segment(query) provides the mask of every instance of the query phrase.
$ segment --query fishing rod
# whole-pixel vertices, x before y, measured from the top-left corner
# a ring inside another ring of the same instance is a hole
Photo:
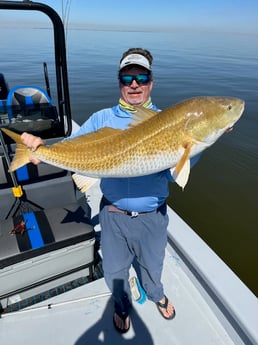
[[[39,209],[43,209],[42,207],[26,199],[24,192],[21,185],[18,182],[15,173],[9,171],[13,185],[12,190],[15,200],[13,205],[8,213],[6,217],[6,219],[10,216],[15,216],[16,213],[24,208],[24,204],[29,203],[33,205]],[[9,170],[11,163],[5,141],[1,129],[0,131],[0,142],[7,165],[8,170]]]
[[[14,215],[18,209],[21,202],[20,198],[23,196],[23,190],[21,185],[19,185],[15,175],[14,172],[10,172],[10,174],[12,181],[13,184],[12,191],[15,198],[15,201],[8,214],[6,217],[7,218],[9,217],[12,211],[14,211]],[[9,170],[11,162],[10,159],[6,146],[6,145],[1,129],[0,132],[0,141],[5,159],[7,164],[8,170]]]
[[[48,94],[51,99],[51,95],[50,86],[48,72],[47,64],[48,63],[44,62],[43,65],[44,72],[45,82],[47,94]]]

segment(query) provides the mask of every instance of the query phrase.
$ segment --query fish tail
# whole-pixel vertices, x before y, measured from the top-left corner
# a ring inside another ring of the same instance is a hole
[[[30,161],[31,150],[30,150],[23,144],[17,144],[15,155],[11,163],[8,171],[11,172],[13,172],[19,168],[31,162]]]
[[[16,149],[15,155],[11,163],[8,172],[13,172],[19,168],[29,163],[30,161],[31,150],[27,148],[27,146],[23,144],[21,140],[21,136],[18,134],[5,128],[1,128],[2,131],[7,135],[13,139],[16,143],[17,144]]]

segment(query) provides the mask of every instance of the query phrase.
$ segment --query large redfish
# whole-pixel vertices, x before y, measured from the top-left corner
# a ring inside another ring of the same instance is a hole
[[[95,132],[72,139],[56,143],[50,146],[40,146],[33,152],[21,143],[20,135],[3,128],[1,129],[17,143],[16,153],[10,167],[10,172],[30,162],[30,157],[35,157],[49,164],[72,171],[78,174],[90,177],[131,177],[151,174],[169,168],[178,184],[183,187],[186,185],[190,171],[190,158],[212,145],[225,132],[231,128],[240,117],[244,109],[244,101],[236,98],[218,97],[207,97],[192,98],[179,103],[160,112],[156,112],[140,107],[136,107],[136,113],[132,115],[132,121],[128,129],[122,130],[105,127]],[[79,182],[80,188],[83,187],[84,182]]]

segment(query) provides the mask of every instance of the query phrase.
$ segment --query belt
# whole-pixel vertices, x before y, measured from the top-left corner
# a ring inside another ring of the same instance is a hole
[[[124,214],[129,216],[133,218],[138,216],[141,215],[148,213],[150,212],[142,212],[132,211],[124,210],[120,209],[115,206],[111,204],[111,205],[108,206],[108,211],[111,212],[115,212]]]
[[[109,212],[115,212],[124,214],[129,216],[133,218],[138,216],[153,212],[157,212],[155,213],[161,212],[164,216],[166,213],[166,203],[164,203],[161,205],[156,209],[152,211],[141,212],[125,210],[118,208],[107,200],[103,195],[101,202],[101,208],[105,206],[109,206],[108,207]]]

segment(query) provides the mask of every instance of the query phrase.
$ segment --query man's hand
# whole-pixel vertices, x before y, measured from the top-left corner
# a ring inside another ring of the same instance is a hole
[[[25,132],[21,134],[21,139],[24,145],[25,145],[33,151],[34,151],[40,146],[45,144],[44,140],[41,138]],[[32,163],[36,165],[40,163],[41,161],[38,159],[36,158],[32,158],[30,159],[31,163]]]

